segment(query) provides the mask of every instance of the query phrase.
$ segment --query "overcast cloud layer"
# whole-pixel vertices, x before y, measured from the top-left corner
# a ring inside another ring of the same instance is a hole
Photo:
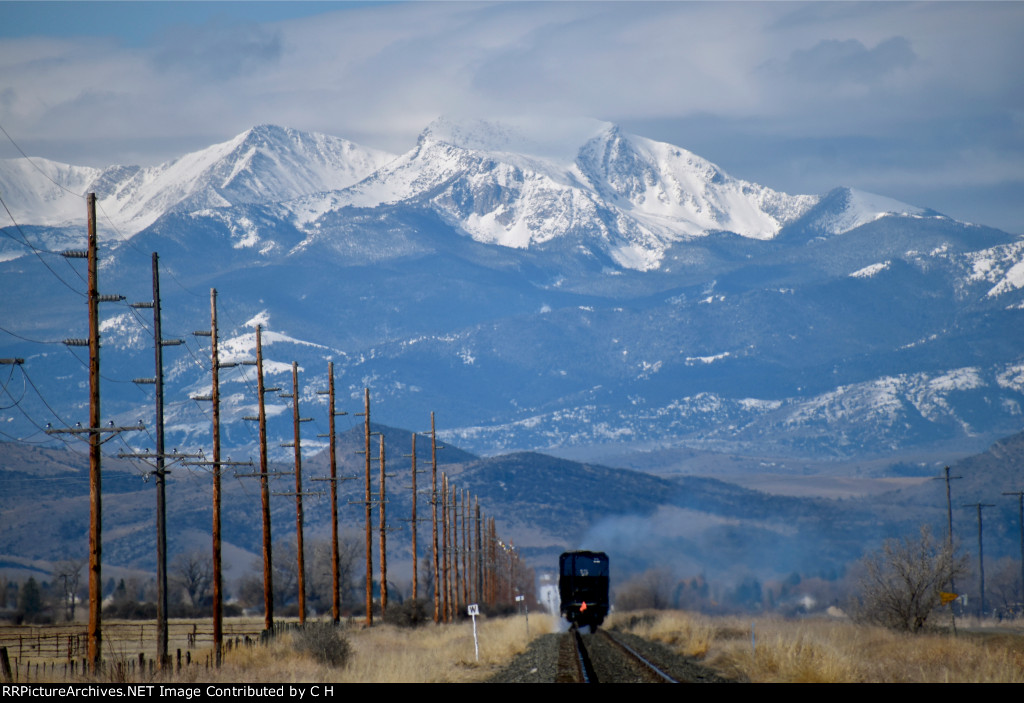
[[[841,184],[881,193],[963,219],[1024,233],[1024,3],[520,3],[305,4],[291,19],[264,19],[290,12],[271,3],[160,7],[160,22],[118,22],[158,11],[141,2],[86,5],[92,21],[68,28],[58,20],[84,8],[63,3],[0,4],[0,124],[31,154],[75,164],[155,163],[233,136],[256,123],[272,123],[335,135],[396,152],[406,151],[426,124],[441,114],[484,116],[584,116],[621,123],[627,131],[678,144],[714,161],[734,176],[793,193],[821,193]],[[0,144],[0,159],[17,155],[10,143]]]

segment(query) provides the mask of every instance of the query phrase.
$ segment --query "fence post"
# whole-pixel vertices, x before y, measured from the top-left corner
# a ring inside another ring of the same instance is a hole
[[[14,682],[9,661],[8,652],[6,647],[0,647],[0,675],[4,683],[12,683]]]

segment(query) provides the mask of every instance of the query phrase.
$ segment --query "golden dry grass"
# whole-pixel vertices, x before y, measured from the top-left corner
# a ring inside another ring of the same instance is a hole
[[[1024,682],[1024,623],[1011,633],[963,632],[957,638],[944,633],[910,635],[836,619],[809,619],[796,621],[771,618],[708,617],[686,612],[645,613],[645,617],[618,613],[609,623],[667,644],[683,655],[703,657],[705,663],[727,676],[762,682]]]
[[[1013,628],[1003,623],[961,623],[958,638],[941,633],[912,636],[838,619],[785,620],[778,618],[715,617],[675,611],[651,611],[636,613],[614,613],[605,624],[666,644],[681,654],[699,659],[727,677],[760,682],[1005,682],[1024,683],[1024,622]],[[529,645],[524,617],[478,619],[480,661],[475,658],[471,622],[406,630],[389,625],[351,626],[343,630],[352,650],[346,667],[332,668],[294,650],[291,633],[284,633],[267,646],[240,647],[227,652],[220,670],[203,666],[208,651],[192,649],[193,666],[168,674],[117,674],[115,664],[131,658],[129,645],[121,655],[113,645],[105,657],[109,670],[102,680],[126,680],[133,683],[167,682],[252,683],[412,683],[481,681],[500,669]],[[530,619],[530,639],[557,629],[556,619],[537,614]]]
[[[431,624],[415,629],[404,629],[382,623],[367,629],[357,625],[341,629],[350,644],[351,653],[346,667],[333,667],[317,662],[312,656],[298,653],[293,645],[293,634],[285,631],[267,646],[240,647],[225,653],[223,665],[219,670],[196,665],[167,675],[131,676],[132,682],[158,681],[220,683],[400,683],[469,682],[482,680],[506,665],[516,655],[524,651],[532,639],[554,630],[555,622],[550,616],[535,615],[530,618],[528,639],[525,617],[493,618],[478,618],[479,662],[475,653],[472,621],[436,626]],[[108,671],[105,680],[118,676],[115,671],[116,658],[107,657]],[[192,661],[204,661],[208,652],[195,649]]]

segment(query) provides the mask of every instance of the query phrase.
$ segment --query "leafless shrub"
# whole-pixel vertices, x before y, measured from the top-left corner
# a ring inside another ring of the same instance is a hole
[[[350,646],[340,627],[332,623],[322,622],[307,623],[307,624],[295,632],[293,639],[293,645],[296,651],[309,655],[324,664],[334,667],[344,667],[348,661],[350,654]]]
[[[967,570],[964,557],[957,557],[948,544],[936,542],[927,526],[922,526],[919,538],[890,539],[886,541],[881,550],[863,558],[864,575],[861,580],[859,602],[855,610],[859,620],[907,632],[917,633],[921,631],[929,616],[942,600],[941,595],[955,577],[962,575]]]
[[[410,599],[395,605],[389,605],[385,617],[385,622],[406,628],[415,628],[432,621],[432,603],[422,599]]]

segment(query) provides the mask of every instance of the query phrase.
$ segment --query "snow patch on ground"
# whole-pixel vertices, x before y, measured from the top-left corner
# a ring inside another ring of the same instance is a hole
[[[887,261],[869,265],[849,274],[850,277],[855,278],[869,278],[887,269],[891,266],[891,260],[885,260]]]

